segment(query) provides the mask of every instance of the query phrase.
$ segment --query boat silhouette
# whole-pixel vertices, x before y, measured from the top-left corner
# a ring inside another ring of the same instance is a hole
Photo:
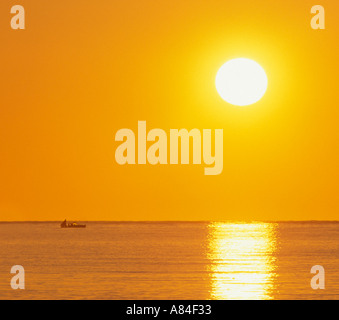
[[[74,223],[76,222],[70,223],[68,223],[66,219],[61,223],[61,226],[60,224],[61,228],[86,228],[86,225],[80,224]]]

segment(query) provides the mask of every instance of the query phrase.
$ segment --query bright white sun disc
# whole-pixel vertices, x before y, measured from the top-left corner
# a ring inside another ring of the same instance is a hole
[[[217,91],[223,100],[231,104],[239,106],[244,106],[252,104],[260,100],[266,92],[268,80],[264,69],[255,61],[245,58],[239,58],[230,60],[220,67],[217,73],[215,82]]]

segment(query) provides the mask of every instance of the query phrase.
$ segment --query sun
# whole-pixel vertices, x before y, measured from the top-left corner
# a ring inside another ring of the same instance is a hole
[[[223,65],[221,67],[218,71],[216,76],[215,83],[217,91],[223,100],[233,105],[240,106],[246,106],[254,103],[260,100],[266,92],[268,83],[267,76],[263,68],[255,61],[245,58],[238,58],[230,60]]]

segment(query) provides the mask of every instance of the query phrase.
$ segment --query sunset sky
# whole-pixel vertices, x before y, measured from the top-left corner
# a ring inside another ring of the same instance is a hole
[[[339,2],[335,0],[308,1],[276,0],[253,1],[249,0],[177,0],[83,1],[1,0],[0,5],[0,93],[0,220],[205,220],[338,220],[339,150],[339,92],[338,88],[339,66]],[[138,120],[146,120],[148,129],[220,129],[224,129],[224,169],[220,176],[203,175],[204,165],[118,165],[115,161],[115,133],[122,128],[137,130]],[[226,61],[240,57],[252,58],[265,69],[268,79],[268,91],[258,103],[245,107],[235,107],[221,99],[215,88],[215,77],[218,70]],[[10,7],[16,4],[24,5],[26,12],[26,30],[11,30],[10,25]],[[311,6],[323,4],[326,14],[326,30],[311,30]]]

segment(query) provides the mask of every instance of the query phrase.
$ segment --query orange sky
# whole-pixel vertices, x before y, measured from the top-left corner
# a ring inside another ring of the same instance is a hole
[[[0,220],[60,220],[65,218],[81,220],[338,220],[338,125],[339,115],[338,104],[339,4],[337,0],[305,1],[200,0],[62,1],[22,0],[16,1],[2,0],[0,4],[0,79],[1,83],[0,138]],[[170,128],[224,128],[224,170],[220,176],[207,176],[203,174],[204,165],[120,166],[115,163],[115,132],[123,127],[137,130],[137,120],[146,120],[148,128],[162,128],[168,132]],[[243,56],[257,61],[267,72],[269,84],[268,91],[261,101],[249,107],[234,107],[223,101],[216,92],[214,79],[218,69],[226,60]],[[26,30],[10,30],[10,7],[19,3],[26,8]],[[322,4],[326,11],[326,30],[311,30],[311,6]]]

